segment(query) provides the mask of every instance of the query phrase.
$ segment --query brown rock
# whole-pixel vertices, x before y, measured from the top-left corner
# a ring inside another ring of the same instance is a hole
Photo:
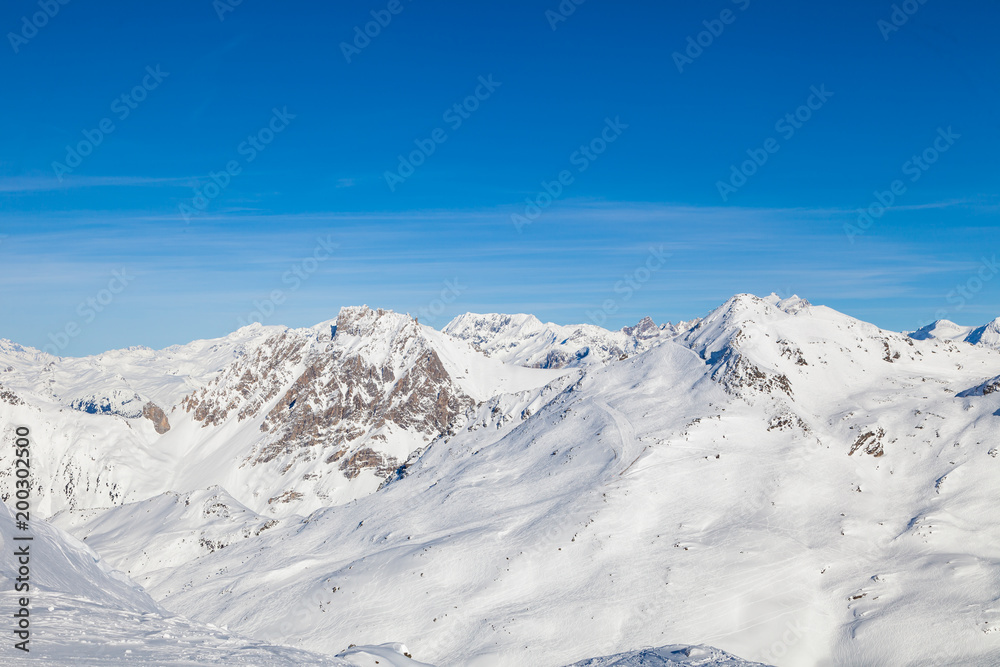
[[[153,422],[155,431],[161,435],[166,433],[171,429],[167,416],[161,408],[152,402],[147,402],[143,408],[143,416]]]

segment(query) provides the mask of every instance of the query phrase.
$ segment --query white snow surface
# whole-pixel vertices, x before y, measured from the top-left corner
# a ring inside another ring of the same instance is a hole
[[[23,661],[55,667],[116,664],[153,665],[233,664],[238,665],[323,665],[333,667],[349,667],[372,664],[363,660],[367,650],[383,659],[380,664],[401,667],[418,665],[390,647],[359,647],[338,658],[242,637],[212,624],[197,623],[163,609],[147,593],[121,573],[113,570],[83,543],[40,519],[30,520],[28,530],[19,530],[7,505],[0,502],[0,541],[5,556],[0,563],[0,570],[7,585],[0,594],[0,600],[8,620],[20,607],[21,598],[29,601],[30,636],[24,653],[11,645],[24,638],[9,640],[3,648],[3,665]],[[10,554],[28,544],[30,574],[20,579],[30,587],[16,592],[12,585],[19,573]],[[13,539],[28,536],[30,540]]]
[[[155,352],[136,348],[83,359],[59,359],[10,343],[0,344],[0,424],[8,441],[16,425],[31,426],[36,510],[62,530],[44,533],[68,561],[51,560],[52,576],[41,595],[57,596],[37,609],[38,645],[51,644],[54,665],[77,649],[95,664],[133,659],[139,664],[213,664],[249,655],[245,664],[350,664],[510,666],[617,665],[1000,665],[1000,512],[995,501],[1000,467],[1000,351],[979,342],[890,332],[802,299],[737,295],[700,320],[672,329],[643,325],[628,333],[573,327],[592,352],[557,370],[542,362],[563,346],[559,335],[529,316],[463,316],[438,333],[395,313],[356,307],[313,329],[251,326],[225,338]],[[305,381],[344,386],[340,368],[391,369],[358,381],[392,398],[405,374],[434,352],[445,372],[433,384],[466,400],[432,436],[418,419],[439,410],[435,401],[390,403],[408,407],[401,425],[380,425],[378,416],[351,418],[357,444],[406,462],[379,477],[370,467],[350,479],[326,459],[335,443],[315,442],[322,456],[251,466],[247,457],[269,442],[260,427],[283,395]],[[149,419],[71,409],[77,398],[124,396],[131,392],[165,410],[172,430],[158,435]],[[206,386],[235,408],[205,425],[179,404]],[[0,494],[11,503],[12,447],[0,447]],[[312,377],[309,359],[336,360],[330,376]],[[285,490],[301,495],[277,511],[266,500]],[[0,514],[5,541],[13,532],[8,514]]]

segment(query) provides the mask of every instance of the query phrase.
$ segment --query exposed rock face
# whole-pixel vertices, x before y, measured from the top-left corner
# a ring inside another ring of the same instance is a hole
[[[379,450],[378,443],[387,427],[433,438],[453,432],[454,422],[475,403],[450,378],[437,354],[411,318],[381,310],[344,308],[338,318],[337,335],[328,347],[310,358],[304,371],[267,414],[259,428],[273,435],[251,461],[255,464],[265,463],[287,453],[297,457],[314,457],[319,449],[329,463],[336,463],[349,480],[368,467],[384,478],[400,464],[396,457]],[[372,445],[360,446],[366,440],[373,441]]]
[[[365,447],[346,458],[341,458],[340,469],[348,479],[353,479],[360,475],[362,471],[367,468],[375,469],[376,476],[386,477],[399,467],[399,462],[394,458],[381,454],[370,448]],[[337,460],[337,453],[329,459],[333,461]]]
[[[147,402],[143,408],[143,417],[153,422],[154,428],[157,433],[161,435],[167,433],[170,429],[170,425],[167,416],[161,408],[152,402]]]
[[[0,385],[0,400],[12,406],[22,405],[23,401],[12,391]]]
[[[289,490],[279,496],[273,497],[268,500],[269,505],[276,503],[287,503],[294,502],[301,499],[303,494],[292,490]]]
[[[94,394],[73,400],[71,404],[72,409],[92,414],[115,415],[129,419],[140,418],[143,414],[143,399],[134,392],[116,389],[105,394]]]
[[[810,430],[808,426],[801,417],[790,412],[786,412],[781,414],[776,415],[770,419],[767,430],[769,431],[778,430],[782,431],[787,430],[798,429],[807,434]]]
[[[721,384],[729,394],[741,396],[757,393],[762,394],[773,394],[779,391],[791,397],[793,391],[787,375],[768,373],[750,361],[743,355],[728,349],[721,357],[716,370],[711,377]]]
[[[876,430],[867,432],[859,436],[851,448],[849,455],[853,455],[857,451],[861,451],[877,458],[884,455],[884,450],[882,440],[885,436],[885,431],[881,428],[877,428]]]
[[[265,405],[273,401],[296,376],[305,357],[311,350],[311,341],[301,333],[289,330],[271,336],[249,356],[237,360],[205,387],[182,399],[181,406],[205,427],[224,423],[231,413],[235,413],[240,422],[257,415]]]
[[[548,352],[543,360],[533,365],[533,367],[548,369],[557,369],[577,365],[577,363],[586,359],[590,354],[590,347],[583,347],[572,353],[556,350]],[[618,352],[619,357],[624,353]]]
[[[451,379],[437,353],[413,318],[388,311],[361,307],[342,309],[329,336],[287,330],[273,336],[252,354],[235,362],[207,386],[187,396],[180,405],[205,427],[224,423],[235,415],[238,421],[258,421],[262,438],[244,461],[252,466],[278,464],[281,474],[297,463],[322,461],[340,471],[350,481],[367,469],[383,479],[395,470],[419,442],[452,433],[457,420],[476,403]],[[408,444],[389,443],[392,433],[404,438]]]
[[[778,343],[781,349],[781,356],[794,360],[795,364],[801,366],[807,366],[808,363],[803,356],[801,348],[797,347],[793,347],[793,344],[786,340],[779,340]]]
[[[646,316],[637,325],[629,327],[630,326],[623,327],[621,331],[627,335],[643,341],[651,339],[660,336],[661,330],[650,317]]]
[[[1000,391],[1000,376],[996,376],[975,387],[959,393],[957,396],[962,398],[977,396],[985,396]]]

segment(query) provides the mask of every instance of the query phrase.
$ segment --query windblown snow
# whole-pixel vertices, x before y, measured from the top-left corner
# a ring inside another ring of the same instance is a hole
[[[644,321],[621,330],[546,324],[529,315],[463,315],[437,332],[402,314],[365,307],[343,308],[336,319],[305,330],[253,325],[224,338],[155,351],[137,347],[80,359],[60,358],[0,340],[0,423],[8,441],[17,425],[31,427],[35,548],[32,656],[49,663],[562,666],[701,665],[1000,664],[1000,514],[995,501],[1000,465],[1000,329],[995,322],[975,329],[942,321],[909,335],[891,332],[801,299],[737,295],[701,319],[675,325]],[[0,447],[0,494],[11,503],[13,447]],[[2,508],[0,526],[8,554],[13,517]],[[0,565],[9,580],[15,565],[5,555]]]

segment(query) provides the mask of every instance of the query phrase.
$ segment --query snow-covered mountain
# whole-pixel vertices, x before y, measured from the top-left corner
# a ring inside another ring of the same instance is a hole
[[[403,315],[364,307],[343,309],[335,320],[307,329],[251,326],[223,339],[156,351],[133,349],[82,359],[58,359],[7,342],[0,346],[0,419],[7,435],[15,424],[30,424],[35,442],[35,492],[44,514],[136,584],[161,608],[261,643],[369,665],[342,653],[351,642],[367,655],[439,665],[679,665],[1000,664],[1000,568],[997,508],[1000,350],[946,339],[890,332],[802,299],[737,295],[701,319],[676,328],[645,322],[616,332],[583,325],[562,331],[528,316],[462,315],[438,333]],[[0,448],[0,492],[10,498],[11,452]]]
[[[937,339],[942,340],[959,341],[971,344],[994,349],[1000,349],[1000,317],[980,327],[962,326],[948,320],[938,320],[910,334],[912,338],[919,340]]]
[[[544,324],[533,315],[479,314],[468,313],[452,320],[443,330],[448,335],[468,342],[488,356],[502,360],[506,363],[537,368],[558,368],[598,366],[636,354],[673,337],[694,325],[697,321],[680,323],[677,327],[669,323],[658,326],[648,316],[634,326],[615,331],[609,331],[592,324],[562,326],[550,323]]]
[[[226,338],[171,348],[160,353],[138,347],[82,359],[57,358],[5,342],[0,349],[0,400],[31,415],[52,450],[40,469],[40,502],[45,511],[121,504],[167,492],[189,492],[219,484],[256,512],[275,517],[345,502],[371,493],[414,452],[447,435],[476,415],[478,406],[494,396],[539,389],[566,372],[522,368],[484,357],[469,345],[421,325],[405,315],[364,307],[343,309],[336,320],[305,329],[251,325]]]
[[[700,665],[706,667],[761,667],[761,663],[752,663],[710,647],[690,646],[665,646],[581,661],[568,667],[675,667]]]

